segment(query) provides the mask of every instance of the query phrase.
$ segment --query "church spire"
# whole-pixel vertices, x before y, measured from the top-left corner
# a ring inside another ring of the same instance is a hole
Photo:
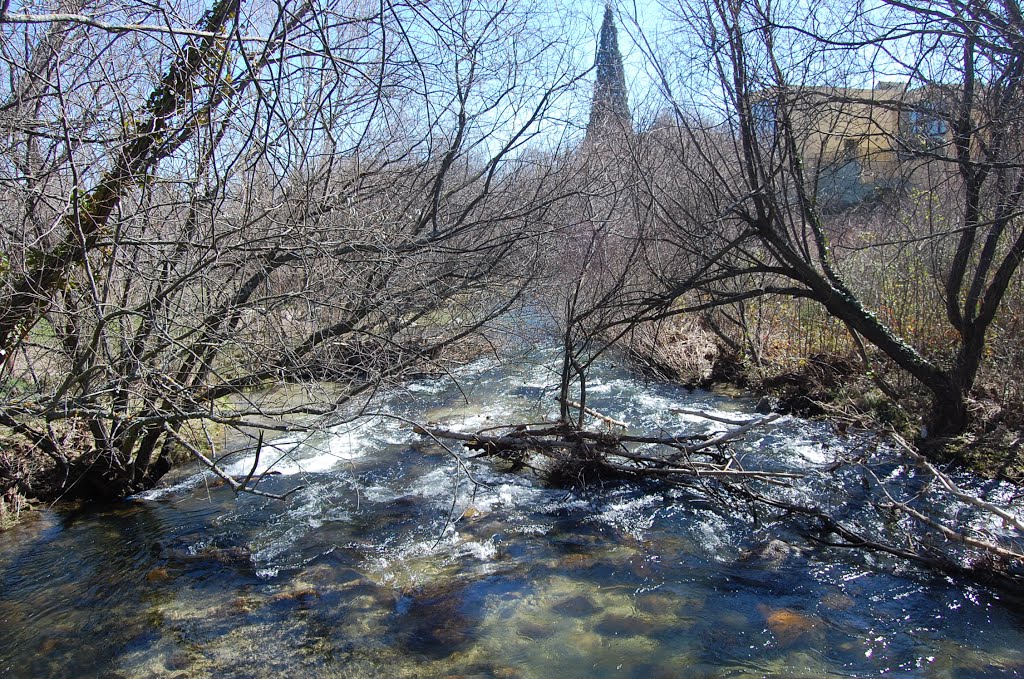
[[[631,116],[628,106],[622,57],[618,47],[617,30],[611,5],[607,2],[600,32],[595,63],[596,78],[590,118],[586,136],[590,137],[611,124],[627,129],[631,129]]]

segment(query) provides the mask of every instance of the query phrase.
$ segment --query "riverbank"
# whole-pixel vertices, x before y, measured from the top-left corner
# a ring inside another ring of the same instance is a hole
[[[820,352],[804,357],[777,351],[747,356],[728,345],[721,333],[690,319],[675,319],[670,323],[640,327],[623,342],[634,367],[692,388],[712,389],[725,394],[755,394],[760,400],[759,409],[827,420],[840,436],[851,430],[893,431],[908,440],[920,439],[919,423],[927,405],[927,398],[913,383],[901,382],[883,371],[870,373],[859,356],[838,352]],[[985,477],[1006,480],[1020,485],[1024,480],[1024,404],[997,399],[998,389],[983,382],[974,404],[974,426],[958,438],[944,441],[937,450],[937,459],[959,465]],[[0,531],[11,526],[34,507],[61,500],[68,481],[60,478],[56,461],[38,449],[0,432]],[[465,364],[494,348],[487,342],[466,340],[433,362],[423,364],[417,375],[443,374],[454,366]],[[225,437],[217,436],[223,448],[219,453],[230,451]],[[205,440],[196,439],[196,444],[203,448]]]
[[[68,419],[54,426],[61,427],[65,444],[59,451],[49,454],[5,426],[0,426],[0,532],[15,526],[22,518],[41,507],[78,502],[73,491],[76,482],[75,471],[88,468],[98,456],[90,446],[91,437],[84,421]],[[313,399],[309,392],[314,391],[319,401],[333,401],[344,391],[336,388],[339,383],[289,380],[258,393],[238,394],[218,401],[217,407],[230,411],[235,405],[252,406],[254,397],[265,409],[281,413],[276,419],[294,427],[308,426],[313,431],[324,426],[324,419],[302,411],[304,405]],[[186,422],[179,431],[181,437],[202,454],[214,460],[248,446],[253,447],[260,431],[260,417],[224,418],[222,413],[213,413],[209,419]],[[404,373],[400,382],[442,376],[486,354],[495,352],[494,345],[484,336],[470,335],[424,359]],[[171,459],[171,470],[197,460],[192,452],[180,446],[174,449]],[[384,389],[397,382],[381,379],[372,391]],[[281,434],[271,431],[267,440]]]
[[[41,455],[33,454],[29,446],[4,438],[0,438],[0,531],[3,531],[18,523],[24,512],[31,511],[33,504],[28,498],[35,481],[47,466]]]
[[[871,356],[872,366],[866,366],[863,357],[852,351],[820,351],[806,356],[779,350],[780,344],[755,356],[740,351],[740,345],[696,320],[673,319],[663,324],[643,326],[623,340],[626,351],[637,368],[695,388],[741,388],[761,398],[761,409],[810,418],[826,418],[841,435],[851,428],[893,432],[928,449],[938,460],[960,466],[989,478],[1024,484],[1024,403],[1006,397],[1000,382],[1008,377],[981,374],[972,402],[972,425],[963,435],[941,441],[930,440],[923,434],[920,423],[928,408],[928,398],[919,385],[898,374],[898,369]]]
[[[281,494],[302,485],[286,502],[236,494],[201,475],[130,500],[75,513],[64,506],[43,511],[7,535],[0,550],[0,672],[16,676],[145,676],[160,679],[212,676],[480,676],[529,678],[671,676],[682,667],[710,676],[861,676],[921,671],[935,677],[992,676],[1021,671],[1024,634],[1014,601],[1000,591],[938,576],[886,556],[810,543],[806,536],[823,536],[814,521],[759,511],[703,482],[690,487],[616,480],[574,488],[553,487],[528,469],[515,472],[484,460],[454,460],[437,442],[412,431],[406,420],[428,419],[468,432],[509,422],[540,421],[557,412],[550,393],[557,383],[558,349],[540,347],[531,353],[473,362],[444,376],[381,391],[379,407],[395,417],[361,422],[300,441],[276,441],[291,463],[259,487]],[[745,468],[807,473],[792,486],[772,486],[773,498],[844,507],[844,518],[868,530],[884,525],[854,468],[831,470],[835,461],[880,451],[873,437],[852,432],[842,438],[826,423],[785,416],[739,445]],[[727,419],[752,417],[757,401],[740,395],[687,390],[663,380],[643,379],[616,359],[597,362],[588,380],[592,407],[645,432],[711,433],[723,427],[687,414],[699,410]],[[914,505],[966,516],[936,494]],[[248,468],[252,455],[224,461],[227,469]]]

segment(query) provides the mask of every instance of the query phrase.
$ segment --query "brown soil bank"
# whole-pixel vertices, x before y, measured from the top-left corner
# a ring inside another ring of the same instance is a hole
[[[39,485],[39,479],[53,472],[50,461],[23,444],[0,438],[0,531],[8,528],[19,520],[23,512],[31,510],[31,504],[27,498],[36,496],[35,490]]]
[[[913,441],[936,461],[963,466],[987,477],[1024,483],[1024,403],[1003,397],[1004,392],[993,379],[980,378],[971,402],[971,427],[960,436],[942,440],[929,439],[919,425],[928,408],[927,394],[897,369],[873,358],[870,369],[858,354],[838,351],[799,356],[777,351],[754,358],[742,354],[736,344],[700,321],[682,320],[667,324],[642,326],[625,339],[625,347],[638,367],[693,387],[708,388],[723,385],[742,387],[762,397],[761,408],[804,416],[830,419],[840,434],[852,427],[894,432]]]

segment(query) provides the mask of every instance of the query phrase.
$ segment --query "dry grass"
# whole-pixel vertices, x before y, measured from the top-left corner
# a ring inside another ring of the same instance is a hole
[[[643,323],[635,327],[623,340],[623,345],[637,364],[647,370],[692,385],[704,384],[711,380],[717,363],[721,356],[721,349],[713,333],[696,318],[675,317],[663,321]]]
[[[928,408],[929,396],[918,383],[883,356],[867,347],[869,363],[865,364],[845,326],[829,317],[819,305],[801,300],[766,299],[749,302],[742,309],[728,308],[710,318],[741,351],[731,351],[698,319],[681,317],[639,328],[626,345],[639,364],[656,368],[660,373],[688,384],[703,384],[724,378],[773,397],[777,408],[808,415],[825,415],[841,427],[852,426],[895,430],[907,438],[916,437],[921,418]],[[944,455],[991,477],[1024,480],[1024,342],[1024,290],[1018,284],[994,324],[971,402],[973,424],[970,430],[947,446]],[[881,304],[891,322],[900,313],[902,322],[891,325],[904,331],[906,339],[926,356],[939,362],[948,361],[952,344],[949,327],[933,305],[938,303],[932,282],[928,294],[908,295],[899,288],[888,288],[898,306]],[[735,358],[735,373],[723,369],[722,362]],[[912,298],[928,308],[909,303]]]

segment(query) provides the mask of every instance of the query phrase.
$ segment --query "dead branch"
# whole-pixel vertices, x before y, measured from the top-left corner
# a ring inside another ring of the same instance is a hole
[[[962,502],[968,504],[997,516],[1002,520],[1004,526],[1011,527],[1020,533],[1024,535],[1024,523],[1012,514],[995,505],[964,491],[947,475],[938,469],[901,437],[897,434],[893,434],[893,438],[901,448],[932,475],[946,491]]]
[[[994,539],[990,540],[971,536],[963,529],[954,529],[897,499],[890,492],[869,470],[885,499],[879,506],[883,509],[898,511],[913,519],[920,524],[938,533],[945,541],[977,549],[994,557],[1009,563],[1024,564],[1024,553],[1000,546]],[[996,506],[960,489],[948,476],[939,470],[922,456],[899,435],[893,434],[893,438],[903,451],[923,467],[938,481],[940,486],[958,501],[999,517],[1007,528],[1019,530],[1021,523],[1015,516]]]
[[[279,500],[283,500],[305,487],[300,485],[292,488],[282,494],[274,494],[259,490],[252,486],[246,485],[252,477],[252,471],[241,483],[225,471],[214,461],[182,437],[168,425],[164,424],[164,429],[168,436],[184,448],[217,476],[226,482],[235,493],[247,493],[258,496]],[[256,451],[258,460],[260,451]],[[259,475],[257,482],[263,476]]]
[[[717,422],[730,425],[744,425],[750,422],[749,420],[738,420],[710,414],[702,411],[680,408],[672,408],[668,411],[673,414],[678,414],[698,417]]]
[[[657,436],[587,431],[563,424],[534,427],[523,424],[507,426],[507,433],[497,434],[459,432],[440,428],[416,428],[418,432],[437,438],[462,441],[467,449],[480,452],[476,457],[497,457],[521,463],[528,455],[537,454],[563,464],[574,463],[614,474],[669,479],[676,477],[703,477],[738,480],[761,480],[775,483],[800,478],[803,474],[744,469],[737,456],[720,453],[721,446],[740,438],[751,429],[776,419],[778,415],[775,414],[742,422],[741,426],[713,437],[701,435],[685,436]],[[630,450],[629,445],[652,445],[670,449],[671,455],[646,454]]]
[[[976,549],[991,557],[991,562],[981,561],[964,563],[958,558],[908,532],[903,532],[904,546],[867,533],[860,527],[850,527],[829,512],[819,507],[765,496],[746,485],[731,484],[729,490],[757,503],[783,510],[794,515],[801,515],[817,521],[824,535],[807,534],[808,539],[823,546],[860,550],[888,554],[938,572],[1004,586],[1019,592],[1024,585],[1024,576],[1011,567],[1024,563],[1024,555],[991,542],[975,538],[940,523],[918,510],[894,498],[868,465],[860,464],[860,468],[872,479],[880,494],[874,503],[875,510],[900,512],[939,534],[944,542]],[[827,533],[836,536],[835,540],[826,539]]]
[[[607,424],[623,428],[627,428],[630,424],[603,414],[587,406],[584,406],[574,401],[566,399],[565,402],[569,407],[579,410],[596,418],[603,421]]]
[[[710,439],[703,443],[692,448],[689,452],[697,452],[712,447],[716,447],[739,439],[746,435],[746,433],[755,428],[778,419],[783,416],[777,413],[773,413],[763,417],[748,421],[735,429],[724,432],[718,436]]]
[[[982,550],[1000,558],[1024,563],[1024,554],[1001,547],[991,542],[970,537],[963,532],[952,529],[942,524],[904,503],[898,502],[893,502],[882,506],[886,508],[891,508],[903,512],[917,521],[939,532],[945,539],[955,543],[962,544]]]
[[[819,524],[806,537],[822,546],[882,553],[923,566],[929,569],[1018,589],[1024,585],[1024,577],[1013,568],[1024,562],[1024,554],[943,524],[892,496],[867,465],[860,465],[873,480],[880,493],[873,502],[873,511],[902,513],[934,533],[947,545],[960,545],[986,554],[990,560],[965,563],[936,545],[904,533],[905,542],[873,535],[836,517],[832,512],[814,505],[765,495],[752,482],[784,486],[805,474],[744,469],[740,457],[722,450],[727,443],[737,440],[752,429],[780,417],[774,414],[753,420],[733,421],[734,427],[717,435],[658,436],[580,430],[570,424],[537,424],[490,428],[487,432],[460,432],[437,428],[417,430],[432,437],[463,442],[467,449],[480,452],[474,457],[497,457],[526,466],[523,460],[534,454],[573,471],[582,470],[579,476],[589,478],[592,474],[649,479],[689,486],[703,479],[717,482],[704,490],[720,489],[728,497],[744,499],[753,506],[773,507],[793,516],[802,516]],[[950,478],[904,445],[904,449],[937,479],[939,485],[959,501],[1006,519],[1004,525],[1014,530],[1020,523],[1015,516],[959,488]],[[638,444],[654,445],[662,451],[632,450]],[[837,464],[827,471],[836,472]]]

